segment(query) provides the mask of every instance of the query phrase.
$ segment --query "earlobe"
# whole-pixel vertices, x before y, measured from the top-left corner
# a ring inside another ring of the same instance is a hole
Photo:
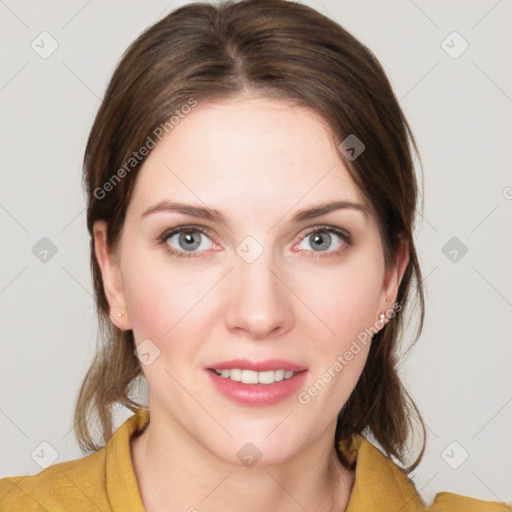
[[[93,226],[95,255],[101,270],[104,290],[110,307],[110,318],[113,324],[122,330],[126,330],[130,329],[129,321],[126,317],[126,305],[119,266],[107,243],[107,223],[104,221],[96,221]]]

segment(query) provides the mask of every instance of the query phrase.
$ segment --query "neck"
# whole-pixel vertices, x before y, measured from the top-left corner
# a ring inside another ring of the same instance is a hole
[[[263,510],[279,510],[285,512],[301,512],[305,510],[318,512],[345,511],[354,481],[354,472],[343,467],[338,458],[331,439],[326,436],[289,460],[280,463],[250,468],[227,463],[209,454],[205,457],[204,448],[198,446],[193,439],[183,440],[174,429],[161,429],[151,423],[140,436],[132,439],[131,447],[133,464],[143,502],[147,512],[160,512],[165,510],[204,511],[211,510],[259,512]]]

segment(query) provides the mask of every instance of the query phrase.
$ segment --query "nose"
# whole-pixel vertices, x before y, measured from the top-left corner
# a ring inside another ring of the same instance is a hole
[[[234,265],[227,288],[228,297],[225,321],[228,329],[237,335],[252,339],[259,340],[280,335],[286,332],[292,328],[294,318],[292,301],[293,295],[285,284],[287,278],[277,265],[265,252],[250,264],[236,254]]]

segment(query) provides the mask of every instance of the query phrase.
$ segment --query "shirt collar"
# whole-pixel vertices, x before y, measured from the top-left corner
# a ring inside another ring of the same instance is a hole
[[[416,512],[425,508],[412,482],[401,468],[393,462],[390,457],[386,456],[362,435],[354,434],[349,438],[338,443],[338,449],[343,452],[351,464],[355,463],[355,479],[346,512],[358,512],[374,510],[381,512]]]
[[[145,512],[145,508],[143,504],[135,474],[132,463],[130,439],[133,434],[142,430],[149,423],[149,409],[146,408],[138,410],[136,414],[127,419],[115,433],[106,445],[106,488],[112,508],[114,512]]]

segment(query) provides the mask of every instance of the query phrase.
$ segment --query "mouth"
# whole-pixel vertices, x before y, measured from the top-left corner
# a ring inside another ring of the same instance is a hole
[[[270,384],[292,378],[299,373],[306,371],[308,367],[295,363],[280,359],[273,359],[257,361],[244,359],[235,359],[227,361],[214,363],[207,369],[213,372],[220,377],[245,384]]]
[[[227,398],[243,405],[260,406],[273,405],[288,398],[301,387],[305,380],[308,370],[305,366],[282,360],[250,361],[241,359],[216,363],[205,369],[211,377],[211,381],[217,390]]]

